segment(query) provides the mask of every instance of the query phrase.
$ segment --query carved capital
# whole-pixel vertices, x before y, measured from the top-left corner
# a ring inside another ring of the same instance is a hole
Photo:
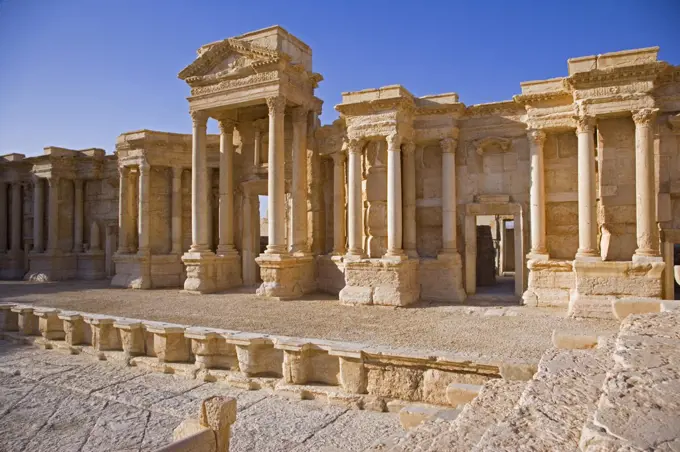
[[[648,126],[654,121],[659,110],[658,108],[645,108],[632,112],[632,118],[637,126]]]
[[[457,140],[453,138],[449,137],[441,140],[440,141],[440,146],[443,153],[455,153],[455,152],[457,145]]]
[[[234,128],[236,125],[236,121],[232,119],[221,119],[219,120],[218,121],[218,125],[221,134],[233,134]]]
[[[334,165],[339,166],[343,164],[344,164],[345,160],[346,160],[347,156],[345,153],[340,151],[341,152],[335,152],[331,154],[331,156],[334,162]]]
[[[305,123],[307,122],[308,112],[309,111],[307,107],[303,106],[299,106],[292,109],[291,112],[293,123]]]
[[[592,133],[593,129],[596,125],[596,121],[595,117],[583,115],[584,116],[575,116],[574,118],[576,122],[576,134],[585,133]]]
[[[412,141],[406,141],[402,146],[402,151],[407,154],[411,154],[415,152],[416,147],[415,143]]]
[[[393,134],[389,134],[386,138],[387,144],[387,148],[388,152],[391,151],[399,152],[401,149],[400,150],[401,137],[396,133],[391,133]]]
[[[286,102],[285,97],[281,96],[277,96],[271,97],[266,98],[266,102],[269,110],[269,115],[274,115],[283,114],[285,110]]]
[[[527,131],[527,137],[530,144],[536,146],[543,146],[546,138],[546,133],[539,129],[531,129]]]
[[[148,174],[150,169],[150,166],[146,160],[143,161],[138,164],[138,167],[140,174]]]
[[[194,111],[190,111],[190,113],[194,127],[206,127],[208,118],[208,114],[206,112],[198,110],[192,110]]]
[[[353,139],[349,141],[348,145],[348,149],[349,153],[352,153],[359,154],[362,152],[364,145],[364,141],[362,140],[357,139]]]

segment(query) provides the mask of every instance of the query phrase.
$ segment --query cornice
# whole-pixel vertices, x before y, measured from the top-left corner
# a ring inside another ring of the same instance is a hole
[[[356,103],[346,104],[339,104],[335,106],[335,109],[343,115],[348,116],[354,116],[369,115],[375,113],[383,112],[391,110],[398,111],[414,112],[416,110],[414,102],[410,99],[402,98],[388,98]]]
[[[517,95],[513,96],[513,101],[518,104],[523,106],[542,102],[560,100],[565,100],[572,101],[572,93],[567,90],[562,90],[560,91],[552,91]]]
[[[665,71],[669,67],[668,63],[662,62],[652,62],[643,64],[603,70],[595,69],[590,71],[575,73],[566,79],[572,89],[580,89],[596,87],[605,84],[625,81],[645,79],[655,79]]]
[[[524,114],[525,112],[521,105],[519,105],[513,100],[499,102],[471,105],[466,108],[463,120],[472,117],[502,115],[506,114],[509,115]]]

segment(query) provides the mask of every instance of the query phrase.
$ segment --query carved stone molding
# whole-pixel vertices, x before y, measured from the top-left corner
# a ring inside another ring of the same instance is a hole
[[[331,154],[335,166],[341,165],[346,161],[347,157],[346,153],[339,151],[341,152],[335,152]]]
[[[198,110],[191,110],[190,113],[192,120],[193,123],[195,127],[206,127],[207,125],[208,115],[206,112]]]
[[[236,121],[232,119],[221,119],[219,120],[218,121],[218,126],[222,134],[233,134],[234,129],[236,125]]]
[[[596,125],[596,121],[595,117],[591,116],[584,115],[582,116],[576,116],[574,117],[576,124],[576,134],[583,133],[592,133],[593,129]]]
[[[349,153],[361,153],[363,149],[364,145],[364,140],[356,139],[351,139],[348,144],[348,149]]]
[[[481,139],[473,141],[473,145],[477,154],[482,156],[486,148],[494,145],[500,147],[502,151],[506,152],[510,149],[512,142],[510,139],[499,137],[486,137]]]
[[[284,96],[277,96],[271,97],[266,98],[266,102],[269,110],[269,115],[276,114],[283,114],[285,109],[286,104],[286,100]]]
[[[412,141],[408,141],[404,143],[402,147],[402,151],[407,154],[411,154],[415,152],[416,147],[415,143]]]
[[[387,143],[387,150],[389,151],[393,151],[398,152],[402,149],[400,149],[401,138],[398,134],[395,133],[387,135],[386,139]]]
[[[632,112],[632,118],[636,125],[650,125],[654,121],[659,110],[658,108],[645,108]]]
[[[546,133],[539,129],[531,129],[527,131],[527,137],[530,144],[538,146],[542,146],[546,139]]]
[[[455,153],[455,152],[457,145],[457,140],[453,138],[449,137],[445,138],[440,141],[440,146],[443,153]]]

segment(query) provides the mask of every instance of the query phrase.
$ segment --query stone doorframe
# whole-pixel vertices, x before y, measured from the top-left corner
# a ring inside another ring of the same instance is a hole
[[[490,203],[469,203],[465,205],[464,237],[465,241],[465,287],[467,295],[470,296],[476,293],[476,272],[477,240],[476,217],[482,215],[497,215],[512,216],[515,224],[514,234],[515,248],[515,284],[514,295],[521,297],[525,289],[524,243],[524,226],[521,204],[511,202],[492,202]]]
[[[674,261],[674,244],[680,244],[680,229],[662,229],[661,234],[662,254],[665,264],[663,282],[663,298],[667,300],[674,300],[675,296],[675,289],[674,287],[676,275],[676,271],[680,272],[680,270],[675,270]]]

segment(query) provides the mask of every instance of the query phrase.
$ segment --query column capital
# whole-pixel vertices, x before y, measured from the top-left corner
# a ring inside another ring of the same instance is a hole
[[[237,123],[235,120],[227,118],[223,118],[218,120],[218,126],[220,130],[220,133],[225,134],[233,134],[235,128]]]
[[[305,123],[306,125],[309,110],[307,106],[302,105],[292,109],[291,112],[293,123]]]
[[[457,145],[457,139],[450,137],[448,137],[443,139],[439,142],[441,149],[443,153],[455,153],[455,152]]]
[[[351,139],[348,143],[348,151],[350,154],[354,153],[359,155],[362,151],[364,146],[364,140],[362,139]]]
[[[585,133],[591,133],[596,124],[596,118],[593,116],[583,115],[581,116],[575,116],[574,118],[576,122],[576,134]]]
[[[56,186],[59,183],[60,179],[60,178],[56,176],[46,177],[45,179],[50,187]]]
[[[533,145],[542,146],[544,143],[547,135],[543,130],[537,129],[528,129],[527,132],[527,136],[529,143]]]
[[[267,118],[263,118],[253,121],[252,125],[256,132],[261,132],[268,128],[268,120]]]
[[[651,124],[654,121],[659,110],[658,108],[644,108],[636,111],[632,111],[632,118],[636,125],[638,126]]]
[[[402,146],[402,151],[406,154],[413,154],[416,148],[415,142],[411,141],[406,141]]]
[[[194,127],[206,127],[208,118],[208,114],[204,111],[196,110],[191,110],[190,113]]]
[[[335,152],[331,154],[331,156],[336,166],[342,165],[346,160],[347,156],[344,152],[340,151],[339,152]]]
[[[172,177],[175,179],[180,179],[183,173],[184,169],[183,167],[172,167]]]
[[[283,96],[275,96],[266,98],[266,102],[269,110],[269,115],[276,114],[283,114],[285,110],[286,102],[286,98]]]
[[[387,147],[388,152],[391,151],[397,152],[401,151],[400,146],[401,140],[401,136],[397,133],[392,133],[388,135],[387,134],[386,138],[388,149]]]
[[[147,161],[141,161],[138,166],[140,173],[148,174],[149,170],[150,170],[150,166]]]

